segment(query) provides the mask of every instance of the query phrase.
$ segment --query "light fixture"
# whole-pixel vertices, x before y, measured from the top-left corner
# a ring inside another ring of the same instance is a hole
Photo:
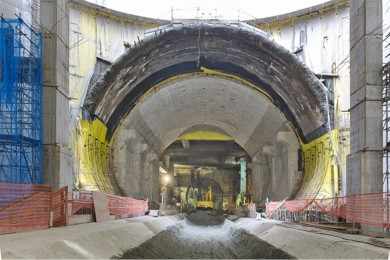
[[[164,174],[162,177],[162,181],[164,185],[166,185],[170,183],[171,181],[171,176],[168,174]]]

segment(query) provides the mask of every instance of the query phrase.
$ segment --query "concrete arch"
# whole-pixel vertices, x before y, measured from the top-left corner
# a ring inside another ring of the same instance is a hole
[[[285,116],[293,125],[301,140],[306,143],[328,131],[328,111],[327,92],[325,88],[310,70],[300,63],[297,58],[285,49],[269,39],[265,33],[242,24],[229,24],[202,22],[176,25],[171,25],[157,29],[144,40],[131,48],[114,63],[101,79],[88,90],[83,106],[90,115],[97,117],[107,125],[109,139],[121,121],[137,103],[142,96],[156,86],[164,82],[181,75],[191,75],[195,73],[216,74],[223,77],[228,77],[245,82],[261,91],[271,98],[273,104],[281,110]]]
[[[200,126],[219,129],[231,137],[251,156],[255,155],[263,145],[267,144],[274,134],[286,125],[288,121],[276,106],[272,104],[268,98],[254,89],[244,85],[238,81],[218,77],[201,75],[192,76],[187,78],[173,80],[159,86],[158,90],[143,97],[128,115],[124,117],[114,136],[120,135],[121,129],[131,125],[139,133],[152,145],[155,152],[160,154],[183,133]]]
[[[200,74],[189,77],[179,78],[160,84],[158,89],[154,90],[143,96],[135,106],[121,121],[111,139],[112,158],[110,162],[111,172],[122,192],[134,196],[146,196],[150,198],[158,197],[157,189],[158,177],[158,166],[167,148],[183,134],[199,130],[210,130],[225,134],[240,147],[245,155],[250,157],[253,164],[250,166],[255,175],[254,179],[259,187],[256,194],[257,201],[263,201],[267,193],[262,190],[270,190],[271,172],[267,169],[272,166],[267,160],[274,160],[274,165],[284,165],[274,169],[273,186],[275,198],[283,198],[291,195],[292,190],[296,183],[296,177],[297,165],[292,163],[297,161],[297,151],[299,147],[299,140],[289,126],[291,124],[276,106],[270,102],[269,98],[255,89],[236,80]],[[227,157],[222,157],[206,161],[210,163],[221,164]],[[286,143],[282,145],[284,135],[290,135]],[[227,146],[227,153],[231,152]]]

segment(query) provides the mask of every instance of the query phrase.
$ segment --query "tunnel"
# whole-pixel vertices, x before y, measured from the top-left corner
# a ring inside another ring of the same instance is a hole
[[[136,42],[97,80],[87,90],[83,104],[83,120],[90,123],[90,134],[99,136],[104,140],[107,157],[97,158],[91,168],[96,167],[99,161],[105,160],[103,174],[96,178],[98,170],[94,170],[91,178],[118,193],[139,198],[146,198],[159,204],[162,199],[162,175],[170,175],[172,182],[167,189],[180,201],[182,190],[189,183],[189,172],[196,170],[223,183],[225,177],[229,179],[221,190],[225,190],[224,205],[233,204],[240,190],[240,159],[245,159],[247,171],[247,184],[245,189],[253,202],[264,204],[266,200],[281,200],[305,194],[303,182],[311,180],[318,170],[312,169],[310,178],[305,177],[302,147],[310,144],[329,133],[329,110],[327,89],[308,68],[299,61],[297,57],[273,41],[262,31],[241,23],[204,22],[173,24],[150,31],[145,39]],[[92,126],[96,122],[100,124],[97,128]],[[99,127],[100,134],[95,133]]]
[[[207,15],[199,5],[190,19],[176,17],[174,13],[184,0],[170,8],[170,17],[148,17],[147,12],[168,9],[167,3],[121,2],[118,10],[112,7],[114,0],[102,1],[94,0],[16,1],[0,0],[0,25],[0,259],[30,258],[119,259],[293,259],[354,258],[387,259],[390,243],[387,237],[390,232],[390,164],[389,105],[390,65],[385,42],[390,42],[388,20],[390,1],[315,0],[322,3],[299,10],[302,3],[279,1],[285,4],[235,3],[231,11],[243,5],[237,16],[223,20],[221,10],[230,4],[225,1]],[[275,10],[292,5],[291,12],[265,18]],[[242,20],[245,11],[251,20]]]

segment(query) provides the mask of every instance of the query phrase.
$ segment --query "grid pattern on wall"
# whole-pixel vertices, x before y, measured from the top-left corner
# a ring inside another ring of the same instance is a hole
[[[0,182],[34,184],[42,183],[42,113],[41,105],[42,101],[42,38],[40,33],[35,31],[31,26],[27,24],[19,17],[12,19],[6,19],[1,16],[0,25]]]

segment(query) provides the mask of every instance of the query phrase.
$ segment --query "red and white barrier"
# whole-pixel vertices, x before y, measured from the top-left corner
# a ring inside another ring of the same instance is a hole
[[[41,229],[46,229],[52,226],[56,227],[67,225],[70,217],[78,215],[90,215],[93,221],[94,208],[92,192],[86,191],[78,192],[76,198],[68,199],[68,188],[64,187],[54,192],[47,185],[0,183],[0,234],[20,232]],[[104,194],[107,196],[109,214],[117,218],[124,218],[144,215],[148,210],[148,201],[108,194]]]
[[[375,227],[390,227],[390,214],[390,199],[388,193],[372,193],[370,194],[363,194],[323,199],[303,199],[266,203],[266,215],[270,218],[295,221],[299,218],[304,217],[307,222],[307,215],[316,213],[336,218],[344,219],[348,223],[357,223]]]

